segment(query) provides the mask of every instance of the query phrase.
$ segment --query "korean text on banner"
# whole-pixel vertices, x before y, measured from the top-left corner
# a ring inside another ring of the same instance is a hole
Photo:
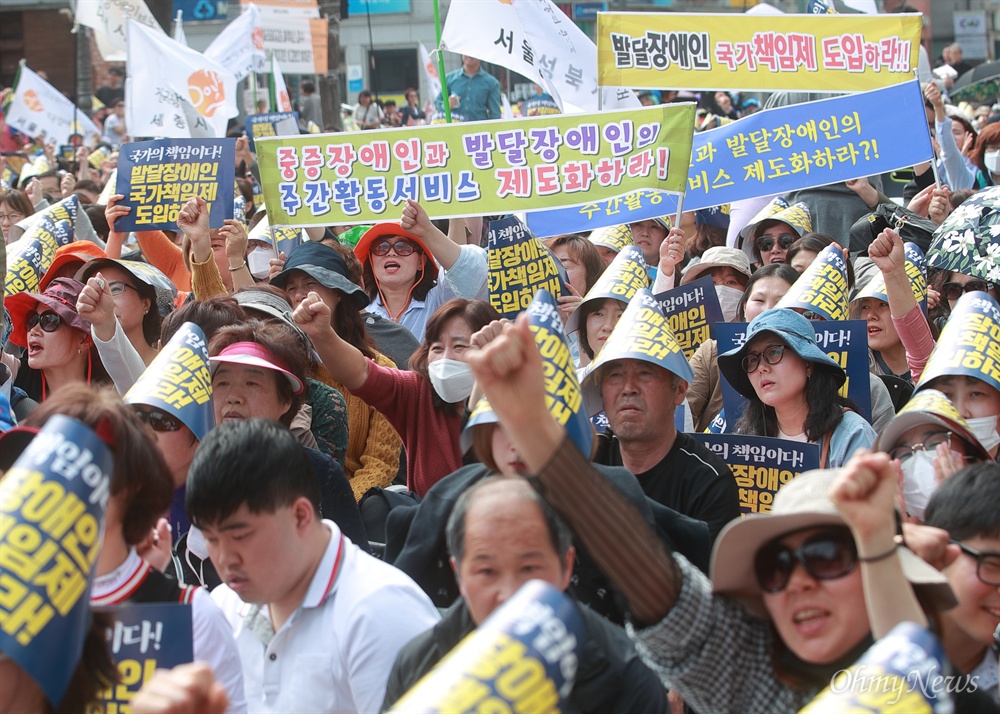
[[[582,232],[676,214],[677,195],[651,189],[640,189],[623,195],[574,207],[531,212],[526,214],[526,225],[538,237],[548,237],[570,232]],[[699,141],[695,134],[693,147]]]
[[[602,13],[598,15],[598,81],[603,86],[627,86],[639,88],[706,89],[780,91],[859,92],[892,85],[911,79],[917,65],[922,21],[920,14],[844,15],[780,15],[649,13]]]
[[[298,112],[274,112],[262,114],[249,115],[246,119],[246,125],[250,135],[250,150],[255,152],[255,140],[262,137],[273,136],[299,136],[299,130],[298,126],[299,118]]]
[[[235,139],[166,139],[124,145],[120,151],[117,179],[117,191],[125,197],[120,204],[131,207],[131,212],[118,220],[115,227],[122,231],[177,230],[176,219],[187,200],[197,195],[209,203],[211,228],[221,228],[225,219],[233,217],[232,187],[235,179]]]
[[[769,512],[775,495],[780,488],[803,472],[819,468],[820,454],[818,444],[795,442],[775,438],[726,434],[691,434],[694,438],[721,458],[730,468],[737,483],[742,515]]]
[[[128,20],[134,20],[155,31],[163,32],[159,24],[143,0],[78,0],[73,3],[76,23],[93,28],[97,46],[103,60],[107,62],[123,61],[127,60],[127,40]]]
[[[653,296],[659,304],[668,324],[683,352],[686,359],[690,360],[697,348],[705,341],[714,335],[715,324],[725,322],[711,276],[705,276],[687,284]]]
[[[568,116],[559,115],[513,120],[430,126],[368,132],[260,139],[256,142],[266,204],[276,224],[294,226],[350,224],[383,221],[398,216],[398,206],[410,198],[422,202],[438,218],[491,214],[505,214],[530,208],[575,205],[615,196],[644,187],[676,192],[683,190],[689,161],[694,110],[692,104],[675,104],[629,111]]]
[[[58,248],[74,240],[78,216],[82,211],[78,195],[75,194],[35,215],[21,237],[8,246],[6,260],[7,270],[4,282],[4,293],[8,296],[21,292],[38,292],[39,282],[51,264]]]
[[[120,682],[101,693],[100,711],[109,713],[127,711],[132,699],[158,669],[166,669],[193,662],[192,608],[190,604],[169,603],[138,603],[121,606],[112,612],[114,622],[108,633],[109,646],[120,675]]]
[[[78,134],[86,140],[99,132],[95,123],[59,91],[39,75],[23,64],[19,67],[16,87],[6,112],[6,121],[9,126],[33,138],[44,135],[50,143],[67,143],[71,134]]]
[[[255,4],[251,3],[244,8],[244,12],[226,26],[204,52],[206,57],[232,72],[238,81],[248,76],[252,72],[262,72],[266,70],[267,58],[264,49],[261,13]]]
[[[490,222],[487,248],[489,295],[490,304],[505,318],[513,319],[522,311],[530,306],[538,289],[545,289],[557,298],[566,293],[553,256],[540,241],[529,233],[522,222],[516,217],[511,217]]]

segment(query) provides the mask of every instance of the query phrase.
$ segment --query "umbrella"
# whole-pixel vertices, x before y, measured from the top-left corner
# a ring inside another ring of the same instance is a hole
[[[1000,186],[993,186],[982,190],[962,203],[936,230],[926,256],[926,267],[952,271],[991,282],[1000,284]]]
[[[992,61],[983,63],[961,75],[955,82],[949,91],[949,96],[954,103],[961,101],[978,102],[995,102],[1000,96],[1000,61]]]

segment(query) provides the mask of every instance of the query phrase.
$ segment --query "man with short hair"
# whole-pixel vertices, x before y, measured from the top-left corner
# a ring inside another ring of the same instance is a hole
[[[186,506],[191,522],[204,532],[208,553],[224,584],[211,593],[232,626],[243,669],[249,712],[375,712],[382,699],[392,660],[406,642],[438,621],[437,611],[418,587],[400,571],[364,553],[343,535],[335,522],[319,519],[320,486],[302,449],[290,431],[271,421],[253,419],[224,423],[208,434],[193,460],[186,487]]]
[[[383,711],[390,707],[484,620],[530,579],[541,579],[564,591],[569,586],[575,554],[569,529],[525,480],[494,477],[480,482],[461,495],[446,525],[448,548],[462,597],[445,614],[441,622],[406,645],[399,653],[389,679]],[[568,696],[570,708],[583,712],[667,712],[667,695],[658,678],[640,660],[623,630],[581,605],[586,634],[578,646],[579,666],[572,692]]]
[[[324,128],[323,123],[322,111],[320,98],[316,93],[315,81],[305,79],[300,84],[301,95],[298,101],[299,121],[300,130],[307,131],[310,122],[314,123],[321,130]]]
[[[462,67],[446,75],[446,82],[449,93],[448,102],[452,111],[461,116],[462,121],[478,121],[501,118],[501,106],[500,85],[498,80],[481,68],[480,60],[470,56],[462,55]],[[438,112],[444,113],[444,99],[440,93],[434,102]]]

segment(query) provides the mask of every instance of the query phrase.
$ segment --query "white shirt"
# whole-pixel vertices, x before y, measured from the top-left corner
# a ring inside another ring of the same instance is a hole
[[[231,624],[243,666],[249,712],[307,712],[317,714],[328,712],[378,712],[384,697],[388,677],[398,651],[414,637],[432,627],[439,619],[437,610],[423,591],[403,572],[367,554],[343,537],[335,522],[322,521],[333,534],[301,604],[277,633],[273,632],[267,606],[246,604],[226,585],[218,586],[211,595]]]
[[[204,588],[198,587],[191,601],[192,613],[193,651],[194,660],[209,663],[216,679],[225,688],[230,703],[226,714],[242,714],[248,711],[244,693],[243,674],[237,656],[236,646],[226,619]],[[124,603],[144,581],[152,567],[131,548],[124,563],[110,573],[95,578],[91,592],[91,605],[102,607]]]

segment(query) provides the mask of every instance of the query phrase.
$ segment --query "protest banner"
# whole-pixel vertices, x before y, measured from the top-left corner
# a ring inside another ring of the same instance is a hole
[[[888,86],[910,80],[917,65],[922,23],[921,14],[835,15],[820,17],[807,14],[753,15],[747,14],[599,13],[597,35],[599,85],[657,89],[856,92]]]
[[[120,151],[117,176],[117,192],[125,197],[118,204],[132,208],[130,213],[117,219],[116,230],[121,231],[179,230],[176,223],[179,212],[191,197],[200,196],[209,205],[209,225],[213,228],[221,228],[224,220],[234,216],[234,205],[229,188],[235,182],[235,139],[164,139],[123,145]]]
[[[927,283],[923,253],[917,245],[906,241],[904,248],[905,271],[909,279],[913,296],[925,314],[927,313]],[[852,305],[858,301],[867,298],[873,298],[888,303],[889,299],[886,291],[884,275],[879,270],[868,283],[852,300]]]
[[[260,10],[254,3],[243,5],[243,13],[227,25],[212,42],[204,52],[206,57],[230,71],[238,82],[254,72],[266,71],[267,61],[263,40],[263,27]]]
[[[256,151],[255,139],[262,137],[275,136],[297,136],[299,132],[298,124],[299,120],[299,112],[292,111],[288,112],[273,112],[262,114],[250,115],[246,117],[246,125],[251,151]]]
[[[635,245],[629,224],[619,224],[594,230],[588,237],[589,241],[600,249],[604,248],[616,254],[623,250],[626,246]],[[602,250],[602,257],[606,255]]]
[[[32,216],[22,236],[7,246],[6,264],[7,268],[4,284],[4,292],[8,296],[21,292],[37,292],[41,278],[49,267],[58,248],[75,240],[75,227],[79,215],[83,213],[78,196],[74,194]]]
[[[584,297],[575,310],[566,321],[566,332],[573,332],[580,328],[580,309],[583,305],[596,300],[614,299],[627,304],[638,290],[651,287],[641,249],[629,244],[622,248]]]
[[[859,414],[871,423],[871,407],[870,376],[868,363],[867,323],[863,320],[843,320],[839,321],[811,321],[816,334],[816,343],[826,354],[845,370],[847,377],[838,394],[853,401],[858,408]],[[747,323],[721,322],[715,325],[719,355],[744,345]],[[725,419],[725,431],[730,432],[743,411],[746,401],[723,376],[721,382]]]
[[[137,21],[152,30],[162,32],[159,24],[143,0],[87,0],[73,4],[76,23],[92,28],[99,53],[105,62],[121,62],[127,60],[127,33],[129,20]]]
[[[95,712],[110,714],[124,714],[129,711],[131,701],[145,683],[149,681],[157,669],[166,669],[193,662],[192,605],[177,603],[134,603],[110,609],[114,622],[108,633],[108,641],[112,657],[119,671],[120,679],[118,683],[100,694],[100,702]]]
[[[490,711],[560,711],[562,702],[572,690],[578,666],[577,650],[582,644],[584,633],[583,621],[578,608],[568,596],[542,580],[531,580],[525,584],[506,602],[497,609],[391,708],[391,712],[424,712],[428,714],[461,714]]]
[[[126,404],[140,404],[156,407],[177,418],[186,425],[197,439],[202,440],[215,425],[214,414],[211,402],[212,391],[206,335],[195,323],[185,322],[123,397]]]
[[[790,441],[776,438],[727,434],[693,434],[694,438],[726,462],[734,476],[738,487],[742,515],[770,512],[774,496],[780,488],[805,471],[820,468],[820,450],[817,444]]]
[[[65,415],[53,415],[0,481],[0,551],[3,555],[3,596],[0,600],[0,652],[13,660],[38,683],[54,711],[60,704],[81,655],[91,619],[89,599],[94,568],[101,546],[104,517],[110,493],[113,456],[103,441],[86,425]]]
[[[287,257],[294,248],[305,240],[302,235],[303,231],[298,228],[290,228],[279,226],[271,226],[266,212],[263,218],[255,225],[248,237],[248,241],[265,241],[274,247],[276,254],[284,253]]]
[[[694,108],[691,104],[673,104],[628,111],[569,116],[561,115],[462,124],[415,127],[368,132],[259,139],[256,146],[268,212],[277,224],[294,226],[351,224],[384,221],[398,213],[398,206],[408,198],[420,201],[437,218],[509,213],[538,207],[574,205],[623,194],[644,186],[674,192],[683,191],[689,161]]]
[[[529,233],[522,222],[517,217],[511,217],[490,222],[487,252],[489,299],[491,305],[505,318],[512,319],[532,304],[537,292],[544,289],[556,297],[568,294],[562,278],[557,267],[557,260],[539,240]]]
[[[40,76],[28,68],[22,59],[19,66],[13,94],[5,118],[6,124],[31,138],[45,137],[47,141],[59,144],[68,144],[71,134],[78,134],[88,140],[95,134],[100,134],[100,130],[84,111],[75,106],[73,102]],[[75,151],[69,160],[73,160]]]
[[[526,311],[530,329],[542,359],[546,393],[546,406],[553,418],[566,429],[568,435],[581,452],[589,457],[592,449],[593,436],[588,415],[583,407],[583,399],[569,345],[557,305],[552,295],[546,289],[539,289]],[[462,434],[463,451],[472,447],[473,427],[480,424],[496,423],[498,419],[484,395],[477,403]]]
[[[654,295],[671,331],[680,345],[686,359],[690,359],[701,344],[714,336],[716,324],[725,322],[712,278],[708,275],[668,291]]]
[[[271,53],[269,81],[270,105],[272,111],[287,113],[292,111],[292,108],[283,74],[279,65],[277,53]]]
[[[1000,392],[1000,305],[987,293],[977,291],[963,294],[956,303],[935,347],[930,356],[916,387],[918,392],[936,378],[949,375],[962,375],[979,379]]]
[[[634,191],[600,201],[587,203],[574,207],[532,211],[526,214],[526,224],[532,232],[540,237],[554,236],[568,232],[583,232],[675,214],[677,205],[677,195],[653,189],[639,189]],[[697,143],[699,134],[693,137],[693,145]]]
[[[848,319],[849,314],[847,260],[842,247],[835,243],[824,248],[779,301],[775,307],[794,309],[804,313],[808,317],[812,313],[827,321]]]

